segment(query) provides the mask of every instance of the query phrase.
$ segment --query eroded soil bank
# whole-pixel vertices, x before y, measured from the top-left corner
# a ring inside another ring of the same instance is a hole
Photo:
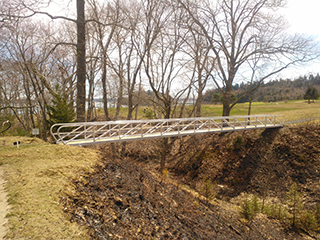
[[[179,139],[170,139],[171,146],[167,153],[168,174],[158,174],[158,169],[161,150],[161,141],[147,141],[127,144],[125,151],[121,149],[123,145],[104,146],[103,150],[106,156],[102,162],[97,165],[93,173],[85,174],[73,183],[77,193],[62,197],[62,201],[70,219],[88,227],[91,237],[98,239],[316,239],[315,235],[307,232],[293,231],[278,221],[263,214],[259,214],[251,221],[244,221],[239,214],[235,199],[244,194],[251,193],[267,199],[273,198],[284,199],[290,185],[296,181],[305,197],[306,207],[319,203],[320,157],[320,127],[316,125],[302,127],[295,127],[278,130],[237,132],[220,135],[204,135]],[[205,179],[210,179],[215,185],[215,200],[209,201],[195,193]]]
[[[89,227],[91,236],[97,239],[227,239],[246,239],[250,236],[255,236],[255,239],[284,239],[287,235],[279,226],[277,222],[263,217],[257,218],[250,224],[250,228],[246,225],[242,224],[236,210],[225,206],[221,206],[221,203],[211,204],[194,196],[182,188],[163,179],[159,179],[133,162],[122,160],[106,161],[97,167],[93,175],[83,177],[75,183],[78,194],[64,200],[71,217],[71,221],[76,221]]]

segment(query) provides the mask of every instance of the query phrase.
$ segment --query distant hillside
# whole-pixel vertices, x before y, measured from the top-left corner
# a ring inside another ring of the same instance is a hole
[[[291,79],[279,79],[271,81],[267,83],[262,84],[252,95],[253,101],[264,102],[272,102],[290,100],[297,100],[302,99],[308,87],[315,87],[320,93],[320,77],[319,72],[316,76],[312,75],[300,77],[293,80]],[[234,95],[239,96],[249,88],[248,84],[241,83],[233,86]],[[207,103],[214,102],[212,96],[214,93],[219,94],[219,90],[215,89],[209,89],[204,95],[204,102]],[[239,102],[247,102],[250,100],[246,97]]]

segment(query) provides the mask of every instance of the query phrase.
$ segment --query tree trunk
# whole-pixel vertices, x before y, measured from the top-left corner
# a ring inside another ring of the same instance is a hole
[[[94,106],[95,108],[94,99],[94,75],[91,70],[90,72],[89,83],[88,101],[87,116],[86,120],[91,121],[94,119],[93,113],[94,115]]]
[[[233,78],[230,77],[226,82],[226,86],[225,90],[223,94],[223,111],[222,116],[230,116],[230,112],[231,110],[230,105],[231,103],[232,87]]]
[[[103,68],[102,80],[103,94],[103,99],[104,113],[107,121],[111,121],[110,120],[108,109],[108,105],[107,90],[107,71],[106,60],[104,57]]]
[[[169,119],[171,115],[171,106],[172,108],[171,100],[169,100],[165,99],[164,104],[164,117],[165,119]],[[167,97],[170,98],[170,97],[171,96]]]
[[[85,121],[85,117],[86,89],[86,74],[85,43],[85,11],[84,13],[85,5],[85,1],[83,0],[77,0],[77,121],[79,122],[83,122]]]
[[[123,92],[124,86],[123,79],[122,75],[119,75],[120,84],[119,88],[118,97],[116,108],[115,120],[117,120],[120,114],[121,104],[121,103],[123,99]]]
[[[248,112],[248,116],[252,115],[251,114],[252,99],[253,98],[249,98],[249,103]],[[247,125],[250,125],[250,120],[251,120],[249,116],[248,120]]]
[[[132,120],[133,106],[133,96],[131,91],[128,95],[128,109],[127,120]]]
[[[201,105],[203,97],[202,92],[199,92],[198,95],[198,97],[196,101],[195,116],[196,117],[201,117]]]
[[[250,117],[251,113],[252,100],[250,97],[249,101],[248,114]]]
[[[230,112],[231,108],[230,110],[230,105],[228,101],[223,101],[223,111],[222,116],[230,116]]]

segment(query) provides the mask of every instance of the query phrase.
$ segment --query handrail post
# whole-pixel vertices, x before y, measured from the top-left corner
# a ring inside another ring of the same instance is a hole
[[[94,126],[93,129],[93,142],[95,142],[95,138],[96,132],[95,133],[96,126]]]
[[[266,115],[265,118],[265,125],[266,127],[268,122],[266,121],[268,121],[268,117]]]
[[[133,120],[113,121],[98,123],[63,123],[51,126],[50,131],[57,144],[87,145],[91,144],[107,142],[135,140],[149,138],[155,138],[175,136],[179,136],[199,134],[205,132],[219,132],[243,130],[258,128],[282,127],[284,123],[284,119],[282,115],[276,116],[266,114],[262,115],[234,116],[229,117],[227,116],[204,118],[166,119],[142,120]]]

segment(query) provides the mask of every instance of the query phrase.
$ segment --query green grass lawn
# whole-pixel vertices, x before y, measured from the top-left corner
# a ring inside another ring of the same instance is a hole
[[[251,115],[261,115],[265,114],[280,115],[284,115],[286,121],[290,121],[299,119],[303,119],[320,118],[320,100],[310,104],[306,101],[302,100],[296,101],[266,103],[262,102],[252,102]],[[218,105],[202,105],[202,117],[217,116],[222,116],[222,104]],[[248,111],[249,103],[240,103],[235,106],[231,111],[230,115],[234,116],[239,115],[247,115]]]
[[[316,101],[313,103],[308,104],[308,102],[304,100],[293,100],[295,101],[263,103],[265,102],[252,102],[251,115],[261,115],[265,114],[280,115],[284,115],[286,121],[291,121],[301,119],[307,119],[320,118],[320,101]],[[203,117],[222,116],[222,104],[206,104],[202,105],[201,114]],[[231,116],[242,115],[247,115],[249,103],[238,103],[231,111]],[[146,117],[142,110],[147,107],[140,107],[138,111],[138,119],[142,119]],[[127,109],[122,107],[119,119],[125,119]],[[186,112],[191,112],[192,106],[186,106]],[[115,112],[115,109],[110,109],[110,112],[111,118]],[[103,112],[99,110],[99,114],[103,114]]]
[[[268,103],[264,103],[258,102],[252,103],[252,107],[251,114],[254,115],[265,114],[280,115],[284,115],[286,121],[291,121],[301,119],[310,119],[316,118],[320,119],[320,100],[310,104],[306,101],[302,100],[298,101],[296,100],[294,101],[282,102]],[[243,115],[247,114],[248,108],[248,103],[243,103],[235,106],[231,111],[231,115]]]

